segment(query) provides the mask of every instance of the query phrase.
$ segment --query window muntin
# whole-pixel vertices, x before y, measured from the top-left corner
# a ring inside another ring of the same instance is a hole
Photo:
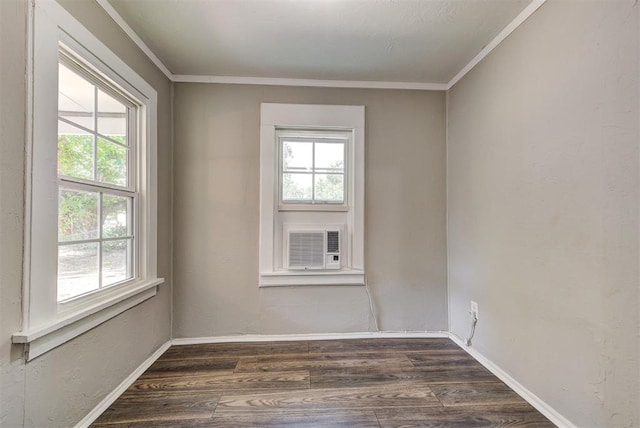
[[[71,51],[61,48],[59,56],[57,169],[58,173],[58,251],[57,302],[62,302],[134,279],[136,254],[135,235],[136,204],[138,197],[135,162],[136,122],[138,106],[115,86],[75,58]]]
[[[345,168],[349,137],[343,132],[337,132],[333,134],[315,136],[311,131],[281,131],[278,138],[279,142],[279,186],[280,202],[284,204],[335,204],[344,205],[347,199],[346,190],[346,178],[347,172]]]

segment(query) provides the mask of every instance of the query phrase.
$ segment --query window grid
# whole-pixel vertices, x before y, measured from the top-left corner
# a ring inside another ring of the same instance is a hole
[[[300,136],[288,136],[280,137],[279,152],[279,189],[280,201],[285,204],[325,204],[344,205],[346,200],[346,192],[347,188],[346,177],[346,163],[347,145],[348,139],[326,137],[320,138],[312,138],[305,136],[301,131]],[[307,143],[311,144],[311,168],[304,170],[297,168],[285,167],[284,162],[284,147],[286,143]],[[310,199],[284,199],[284,174],[311,175],[311,194]],[[329,200],[316,198],[316,174],[342,176],[342,200]],[[316,167],[316,144],[338,144],[343,146],[342,155],[342,168],[332,168],[328,167],[320,168]]]
[[[62,241],[58,237],[58,250],[65,246],[97,244],[97,287],[61,298],[59,289],[58,292],[58,303],[62,303],[111,287],[131,281],[137,277],[135,234],[137,215],[137,198],[135,164],[135,146],[137,127],[136,121],[138,106],[125,95],[113,87],[103,78],[93,72],[74,58],[72,54],[61,47],[59,54],[59,63],[93,86],[92,121],[93,130],[62,116],[69,111],[58,110],[58,120],[87,133],[92,138],[92,159],[93,179],[85,179],[58,173],[58,193],[59,205],[62,191],[73,191],[88,192],[97,194],[96,220],[97,238],[87,239],[71,239]],[[100,138],[107,144],[112,144],[125,150],[125,172],[126,186],[101,180],[99,168],[99,142]],[[126,118],[125,133],[126,143],[120,142],[111,137],[100,132],[99,121],[101,114],[99,105],[100,91],[123,105],[126,113],[115,113],[113,117],[122,117]],[[126,201],[125,208],[126,233],[111,237],[104,237],[105,204],[104,195],[121,197]],[[105,262],[104,257],[105,243],[122,241],[125,245],[124,279],[105,285]],[[60,272],[58,272],[58,287],[60,287]],[[59,254],[57,263],[61,263]]]

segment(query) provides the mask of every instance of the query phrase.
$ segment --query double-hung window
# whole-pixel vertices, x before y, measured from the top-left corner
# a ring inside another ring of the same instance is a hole
[[[58,190],[58,250],[57,301],[61,302],[131,280],[135,277],[136,232],[135,221],[137,217],[137,193],[135,153],[138,105],[126,95],[97,74],[89,70],[66,49],[60,49],[58,81],[58,137],[57,160]]]
[[[314,205],[321,204],[346,205],[347,174],[345,174],[347,149],[350,138],[350,133],[343,131],[325,132],[304,130],[289,130],[283,129],[277,131],[280,153],[279,172],[279,182],[280,201],[284,208],[298,204],[307,204]]]
[[[13,343],[25,343],[25,356],[30,360],[108,320],[154,296],[163,280],[157,276],[157,91],[55,1],[29,2],[32,30],[30,34],[26,164],[23,329],[12,336]]]

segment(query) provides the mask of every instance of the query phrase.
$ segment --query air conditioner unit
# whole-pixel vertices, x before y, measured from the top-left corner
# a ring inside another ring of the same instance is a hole
[[[341,242],[339,229],[309,230],[303,230],[289,229],[287,237],[287,268],[290,270],[323,270],[340,269],[341,265],[340,252]]]

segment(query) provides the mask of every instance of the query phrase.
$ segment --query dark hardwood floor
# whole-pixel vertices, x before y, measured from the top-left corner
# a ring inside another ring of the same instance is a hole
[[[225,427],[493,427],[509,426],[550,427],[554,425],[449,339],[364,339],[320,341],[217,344],[172,346],[111,406],[95,421],[94,426]]]

